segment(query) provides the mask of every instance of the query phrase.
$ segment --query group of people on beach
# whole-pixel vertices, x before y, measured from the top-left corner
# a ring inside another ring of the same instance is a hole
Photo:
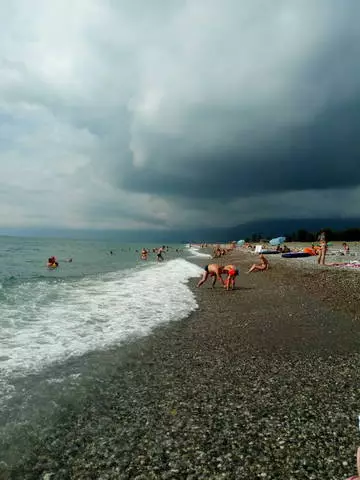
[[[213,288],[217,280],[228,290],[230,289],[234,289],[235,285],[235,278],[239,275],[239,271],[236,266],[232,264],[224,266],[216,264],[209,264],[204,267],[204,273],[202,278],[198,283],[197,287],[201,287],[207,280],[210,276],[213,279],[212,284]],[[223,273],[227,275],[225,283],[222,277]]]
[[[197,287],[201,287],[208,279],[208,278],[212,278],[212,287],[214,287],[217,280],[228,290],[235,288],[235,282],[236,278],[239,274],[239,269],[235,265],[231,264],[224,266],[216,264],[209,264],[204,267],[204,271],[203,275],[201,279],[197,285]],[[251,273],[257,271],[264,271],[270,268],[269,262],[263,254],[259,254],[259,263],[256,263],[251,266],[247,273]],[[222,275],[227,275],[226,281],[223,280]]]

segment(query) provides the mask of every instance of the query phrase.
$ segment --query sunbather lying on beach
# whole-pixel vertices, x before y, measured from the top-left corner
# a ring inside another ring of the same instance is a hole
[[[222,271],[228,275],[226,280],[225,283],[226,290],[233,289],[234,289],[236,276],[240,275],[239,274],[239,270],[237,269],[235,265],[228,265],[224,267]]]
[[[213,288],[217,280],[219,280],[222,285],[225,285],[223,280],[221,276],[223,272],[223,268],[221,265],[213,264],[209,264],[204,267],[204,273],[202,278],[199,282],[197,286],[198,287],[199,287],[205,283],[209,276],[213,277],[212,286]]]
[[[256,271],[264,271],[269,269],[270,267],[269,263],[266,257],[262,254],[259,255],[260,261],[261,262],[257,264],[253,264],[247,273],[250,273]]]

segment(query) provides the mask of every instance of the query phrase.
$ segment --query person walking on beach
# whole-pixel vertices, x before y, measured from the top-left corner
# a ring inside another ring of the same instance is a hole
[[[252,265],[247,273],[249,274],[250,273],[256,271],[265,271],[269,269],[270,267],[269,261],[267,259],[264,255],[260,253],[259,257],[260,261],[260,263]]]
[[[239,275],[239,271],[236,267],[235,265],[228,265],[223,268],[223,272],[228,274],[225,284],[226,290],[234,289],[235,285],[235,280],[238,275]]]
[[[325,260],[327,249],[327,244],[326,235],[324,230],[321,230],[318,239],[318,241],[320,245],[320,251],[318,257],[318,264],[321,265],[325,265]]]
[[[210,277],[208,276],[213,277],[212,286],[214,288],[217,279],[224,286],[226,285],[225,284],[221,276],[223,272],[223,268],[221,265],[213,264],[209,264],[204,267],[204,273],[202,278],[197,285],[197,287],[201,287],[207,280]]]

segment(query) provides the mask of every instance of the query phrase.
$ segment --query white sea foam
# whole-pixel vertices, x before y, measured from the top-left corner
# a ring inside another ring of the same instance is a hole
[[[189,252],[191,253],[191,256],[196,257],[211,258],[211,255],[206,253],[204,253],[200,251],[200,247],[195,247],[193,246],[189,248]]]
[[[14,288],[2,304],[0,338],[0,389],[11,394],[11,378],[36,371],[55,362],[93,350],[120,343],[133,335],[145,335],[155,326],[161,323],[183,318],[197,308],[195,298],[185,282],[191,277],[198,276],[202,269],[182,259],[177,259],[161,264],[96,276],[74,281],[24,283]]]

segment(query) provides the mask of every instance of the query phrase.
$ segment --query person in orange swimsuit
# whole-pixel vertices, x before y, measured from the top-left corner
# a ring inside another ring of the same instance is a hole
[[[223,272],[228,274],[225,284],[226,290],[233,289],[234,289],[235,285],[235,280],[236,278],[239,274],[239,270],[237,269],[235,265],[228,265],[223,268]]]

